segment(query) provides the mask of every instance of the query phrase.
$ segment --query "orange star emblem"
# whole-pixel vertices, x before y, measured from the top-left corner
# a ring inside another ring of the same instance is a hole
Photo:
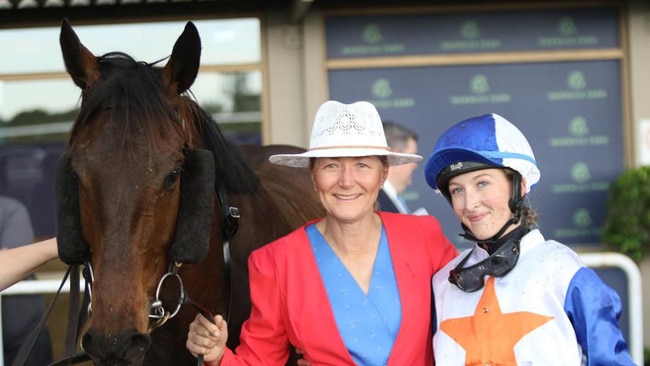
[[[463,348],[466,352],[465,364],[470,365],[516,365],[516,360],[514,352],[514,345],[526,335],[554,318],[529,312],[502,313],[494,287],[494,277],[489,277],[486,283],[484,291],[472,316],[445,320],[441,322],[440,328]]]

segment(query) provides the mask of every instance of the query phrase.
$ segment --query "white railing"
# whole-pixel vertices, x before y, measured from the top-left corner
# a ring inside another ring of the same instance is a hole
[[[629,329],[628,343],[630,354],[634,362],[638,365],[644,365],[643,321],[642,279],[640,271],[637,265],[628,257],[620,253],[608,252],[601,252],[599,253],[581,253],[580,257],[586,265],[592,268],[611,267],[620,269],[625,273],[627,281],[628,305],[628,309],[623,309],[623,311],[628,311]]]
[[[600,252],[602,253],[584,253],[579,255],[586,265],[593,268],[608,267],[619,268],[625,273],[627,281],[628,299],[627,297],[628,308],[623,310],[628,312],[629,328],[628,346],[632,359],[638,365],[644,365],[642,289],[641,275],[638,266],[628,257],[619,253]],[[51,279],[22,281],[0,292],[0,297],[22,294],[39,294],[56,293],[61,285],[62,278],[57,280]],[[0,315],[0,355],[3,355],[2,328],[2,318]],[[61,288],[61,293],[69,293],[69,281]],[[4,360],[0,356],[0,366],[4,366]],[[0,314],[1,312],[1,300],[0,302]]]

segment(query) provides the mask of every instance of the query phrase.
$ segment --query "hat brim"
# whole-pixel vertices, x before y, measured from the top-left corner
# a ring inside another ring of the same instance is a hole
[[[434,189],[438,189],[437,178],[441,171],[450,165],[463,161],[469,161],[491,165],[497,167],[502,167],[502,165],[492,160],[486,158],[469,149],[458,147],[453,147],[442,150],[432,155],[429,159],[425,167],[425,178],[428,184]]]
[[[386,156],[388,161],[389,166],[394,166],[417,162],[422,160],[422,156],[416,154],[398,153],[380,149],[357,149],[343,148],[339,149],[336,148],[332,149],[324,149],[310,150],[300,154],[276,154],[269,157],[269,161],[274,164],[298,168],[305,168],[309,166],[309,160],[312,158],[324,158],[377,156]]]

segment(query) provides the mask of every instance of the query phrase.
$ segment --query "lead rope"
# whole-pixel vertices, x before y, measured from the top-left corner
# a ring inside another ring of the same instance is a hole
[[[23,366],[31,351],[35,343],[38,336],[44,328],[48,318],[53,309],[55,303],[71,271],[72,266],[70,266],[65,273],[62,281],[57,291],[44,312],[39,323],[31,332],[19,350],[11,366]]]
[[[70,315],[75,313],[79,307],[73,309],[74,305],[79,303],[79,265],[70,265],[67,269],[60,285],[57,291],[51,300],[47,308],[43,313],[40,322],[32,331],[21,347],[11,366],[23,366],[33,347],[38,336],[43,329],[51,313],[65,282],[70,276],[70,297],[69,301],[70,305],[64,359],[49,366],[55,366],[70,365],[83,362],[90,360],[88,354],[84,352],[73,355],[76,343],[77,327],[78,323],[70,319]],[[78,319],[76,313],[73,319]]]
[[[224,239],[223,248],[224,265],[226,281],[229,285],[229,289],[230,293],[228,297],[228,304],[226,314],[226,320],[229,324],[232,301],[232,291],[233,285],[232,281],[230,241],[237,234],[240,215],[237,207],[228,206],[226,191],[222,187],[217,190],[220,206],[224,215],[222,230],[222,235]],[[214,324],[214,317],[210,311],[186,296],[185,301],[194,307],[198,312],[209,320]],[[197,366],[203,366],[205,357],[201,354],[197,356]]]
[[[190,298],[186,296],[185,298],[185,302],[193,306],[198,313],[199,313],[214,324],[216,324],[214,320],[214,315],[206,308],[197,303]],[[224,257],[224,261],[226,272],[227,280],[232,281],[231,270],[230,250],[229,241],[225,240],[223,245]],[[230,313],[232,301],[232,293],[229,297],[229,302],[226,315],[226,320],[228,324],[230,320]],[[203,366],[204,362],[204,356],[200,353],[197,357],[197,366]],[[230,289],[232,289],[232,283],[230,283]]]
[[[214,319],[214,317],[211,312],[207,309],[203,307],[189,298],[186,298],[186,302],[193,306],[197,311],[199,313],[214,324],[215,324]],[[203,354],[199,354],[198,356],[197,354],[197,366],[203,366],[204,364],[204,356]]]

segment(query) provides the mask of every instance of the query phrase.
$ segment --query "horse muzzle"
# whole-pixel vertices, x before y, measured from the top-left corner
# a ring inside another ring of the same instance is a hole
[[[82,338],[82,347],[90,356],[95,366],[139,366],[143,363],[146,350],[151,346],[151,340],[149,334],[141,333],[134,331],[129,332],[119,335],[109,335],[99,334],[96,329],[90,328]]]

